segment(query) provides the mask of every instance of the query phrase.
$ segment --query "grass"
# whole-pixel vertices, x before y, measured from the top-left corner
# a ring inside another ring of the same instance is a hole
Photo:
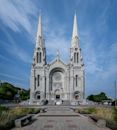
[[[89,114],[96,113],[97,109],[93,107],[89,108],[79,109],[77,109],[74,111],[77,112],[81,114]]]
[[[107,127],[109,127],[113,130],[117,130],[117,108],[112,108],[98,107],[92,107],[88,108],[81,108],[83,109],[80,108],[75,110],[75,112],[77,112],[83,114],[89,114],[97,117],[103,119],[105,119],[107,123]]]
[[[106,120],[113,120],[113,115],[114,117],[113,113],[113,111],[114,113],[113,108],[96,108],[96,113],[94,113],[94,115],[100,117],[100,118],[104,118]]]
[[[0,106],[0,129],[4,130],[8,130],[13,127],[14,127],[15,124],[14,123],[15,119],[19,118],[28,114],[35,114],[41,111],[39,110],[41,109],[35,108],[26,108],[16,107],[12,109],[8,109],[7,107]]]

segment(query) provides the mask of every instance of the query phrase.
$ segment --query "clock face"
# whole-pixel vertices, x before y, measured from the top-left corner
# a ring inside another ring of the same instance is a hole
[[[55,72],[57,73],[54,73],[53,77],[54,81],[60,81],[62,79],[61,74],[60,72]]]

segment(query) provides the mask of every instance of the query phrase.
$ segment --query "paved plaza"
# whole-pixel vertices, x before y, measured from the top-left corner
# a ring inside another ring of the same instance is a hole
[[[95,123],[90,119],[89,118],[82,115],[80,115],[76,113],[71,109],[66,107],[57,106],[55,107],[50,107],[46,109],[48,111],[45,113],[41,113],[35,116],[35,120],[30,124],[24,127],[20,128],[15,128],[12,130],[111,130],[107,128],[103,128],[97,127]]]

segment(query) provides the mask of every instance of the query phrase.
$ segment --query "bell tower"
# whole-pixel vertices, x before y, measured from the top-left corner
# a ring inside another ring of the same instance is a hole
[[[72,38],[71,42],[70,55],[70,90],[71,94],[70,99],[72,100],[76,100],[80,101],[83,100],[84,96],[85,83],[84,82],[84,67],[83,58],[81,52],[80,43],[78,31],[77,22],[77,17],[75,12],[73,26]]]
[[[46,76],[45,72],[46,60],[46,51],[44,38],[43,34],[42,23],[42,17],[40,14],[39,19],[37,33],[36,40],[36,44],[33,57],[33,62],[31,70],[31,78],[30,82],[31,88],[31,92],[30,97],[32,103],[33,101],[34,100],[40,100],[45,98],[46,86]]]

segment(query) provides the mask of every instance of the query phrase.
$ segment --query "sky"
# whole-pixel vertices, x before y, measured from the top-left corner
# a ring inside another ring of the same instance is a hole
[[[43,22],[43,28],[44,32],[45,44],[47,52],[47,63],[51,62],[56,56],[56,51],[59,49],[61,56],[65,63],[69,63],[70,48],[71,42],[73,23],[73,19],[75,11],[77,15],[78,25],[78,29],[80,41],[80,47],[81,47],[84,60],[85,68],[85,78],[86,96],[90,94],[97,94],[101,92],[106,92],[108,96],[114,97],[115,91],[114,83],[117,78],[117,10],[116,6],[117,4],[117,0],[0,0],[0,79],[2,82],[6,81],[23,88],[29,89],[30,83],[30,76],[32,61],[33,54],[35,46],[36,37],[38,21],[38,17],[41,11]]]

